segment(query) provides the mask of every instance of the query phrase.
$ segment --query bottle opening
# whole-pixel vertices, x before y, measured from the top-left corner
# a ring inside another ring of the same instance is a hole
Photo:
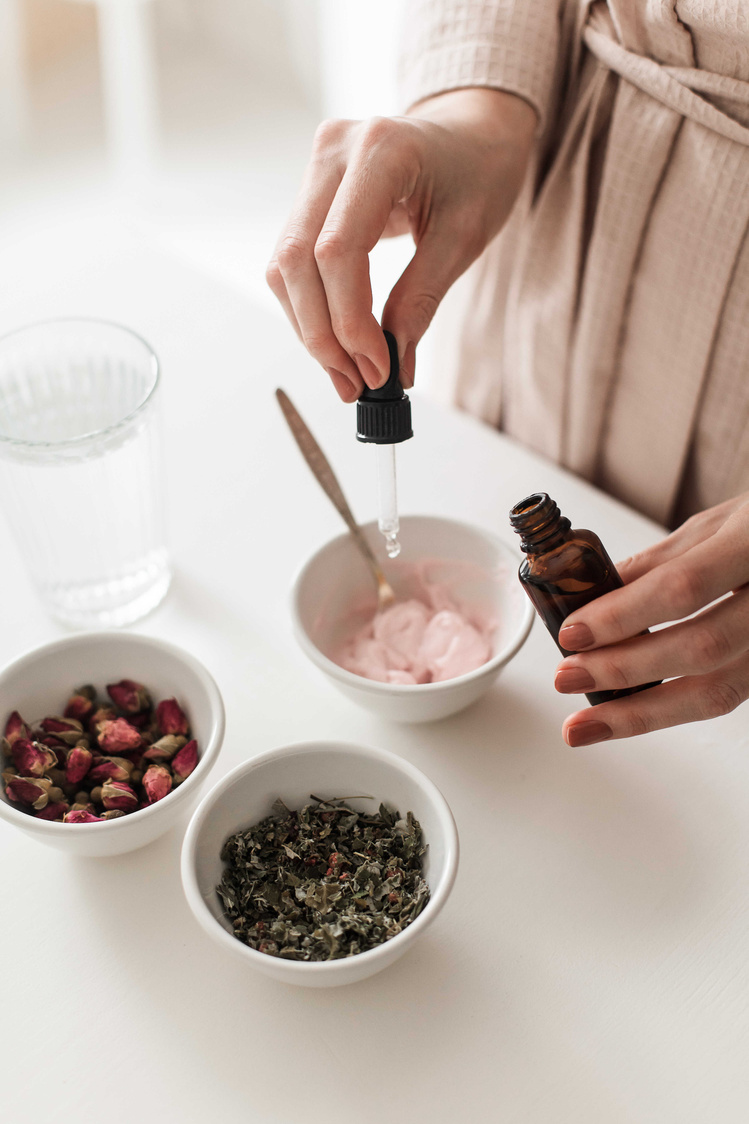
[[[535,493],[516,504],[510,511],[510,521],[514,530],[521,536],[521,549],[526,553],[549,549],[554,541],[567,533],[571,525],[569,520],[561,515],[560,509],[547,493]]]
[[[527,515],[543,505],[544,501],[553,502],[547,494],[543,493],[536,493],[521,501],[512,508],[510,515],[511,519],[515,516]]]

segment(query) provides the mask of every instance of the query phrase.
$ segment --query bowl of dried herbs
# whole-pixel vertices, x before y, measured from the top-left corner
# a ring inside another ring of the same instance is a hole
[[[458,865],[458,834],[447,802],[431,781],[413,765],[389,751],[341,743],[317,742],[282,747],[263,753],[234,769],[201,801],[188,827],[182,850],[182,879],[187,900],[200,924],[227,952],[241,958],[247,965],[284,982],[319,987],[353,983],[375,974],[406,952],[437,917],[451,891]]]

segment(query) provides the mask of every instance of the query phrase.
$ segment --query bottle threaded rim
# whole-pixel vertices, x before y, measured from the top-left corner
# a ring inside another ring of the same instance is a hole
[[[521,538],[521,550],[525,553],[535,553],[550,546],[554,539],[567,533],[571,526],[570,520],[561,515],[559,507],[547,493],[539,492],[530,495],[513,506],[509,516],[512,527]]]

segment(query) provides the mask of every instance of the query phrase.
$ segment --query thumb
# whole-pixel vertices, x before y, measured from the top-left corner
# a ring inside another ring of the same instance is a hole
[[[413,257],[389,295],[382,314],[382,325],[393,334],[397,341],[401,368],[401,382],[406,389],[413,386],[416,344],[420,341],[447,291],[472,260],[459,252],[455,237],[442,233],[428,233],[419,242]]]

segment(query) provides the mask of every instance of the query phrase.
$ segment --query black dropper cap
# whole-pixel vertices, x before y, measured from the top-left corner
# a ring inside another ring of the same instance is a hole
[[[413,436],[410,400],[403,390],[399,378],[399,360],[396,340],[390,332],[384,331],[390,355],[390,372],[387,382],[380,388],[372,390],[366,387],[357,403],[357,440],[367,443],[392,444],[403,442]]]

